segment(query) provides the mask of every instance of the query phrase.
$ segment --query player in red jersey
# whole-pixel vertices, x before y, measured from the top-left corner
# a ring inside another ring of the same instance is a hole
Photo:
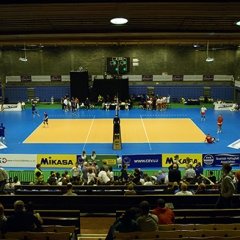
[[[204,142],[208,141],[206,142],[211,143],[216,142],[219,140],[213,137],[209,134],[207,134],[207,135]]]
[[[222,129],[222,124],[224,119],[223,118],[221,114],[218,116],[217,122],[218,128],[217,134],[220,133],[221,133]]]

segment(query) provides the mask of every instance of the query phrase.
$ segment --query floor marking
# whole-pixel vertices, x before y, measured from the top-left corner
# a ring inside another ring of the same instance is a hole
[[[143,120],[141,114],[140,116],[141,120],[144,130],[148,143],[150,150],[152,150],[151,146],[147,133]]]
[[[88,138],[90,134],[93,124],[94,120],[95,120],[95,116],[94,116],[91,123],[88,133],[86,137],[85,143],[84,143],[82,151],[83,150],[84,150],[87,142],[88,140]]]

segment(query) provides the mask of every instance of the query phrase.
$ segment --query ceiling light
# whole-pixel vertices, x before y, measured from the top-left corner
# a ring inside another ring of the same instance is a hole
[[[206,62],[213,62],[214,60],[214,58],[209,57],[208,53],[209,49],[209,42],[207,42],[207,55]]]
[[[208,57],[207,56],[206,62],[213,62],[214,60],[214,58]]]
[[[26,62],[27,62],[27,58],[21,57],[20,56],[19,61]]]
[[[236,25],[239,26],[240,26],[240,21],[236,22]]]
[[[19,60],[19,61],[26,62],[27,62],[26,49],[27,51],[26,46],[24,42],[24,49],[21,50],[24,50],[24,54],[25,53],[24,57],[20,57]]]
[[[117,25],[125,24],[129,21],[125,18],[114,18],[110,20],[111,23]]]

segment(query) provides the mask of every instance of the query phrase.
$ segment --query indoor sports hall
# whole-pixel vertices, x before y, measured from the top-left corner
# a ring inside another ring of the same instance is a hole
[[[115,154],[119,155],[130,154],[161,154],[165,153],[180,154],[193,154],[198,153],[202,154],[235,153],[239,153],[238,149],[228,146],[240,139],[238,130],[239,120],[239,112],[231,111],[216,111],[210,104],[207,110],[206,117],[206,121],[201,121],[200,114],[200,106],[192,107],[185,106],[181,108],[171,108],[164,111],[153,111],[134,108],[129,111],[120,110],[122,146],[121,150],[112,150],[113,130],[113,119],[115,115],[115,110],[106,111],[101,109],[88,110],[82,109],[78,110],[76,115],[73,115],[71,111],[67,112],[61,110],[61,105],[55,104],[54,107],[38,110],[40,117],[32,118],[31,108],[18,112],[1,112],[1,122],[5,125],[7,132],[6,136],[7,148],[0,149],[0,154],[80,154],[84,150],[89,154],[94,150],[99,154]],[[224,120],[221,134],[217,134],[217,116],[222,113]],[[209,144],[204,142],[206,134],[208,134],[219,139],[217,143]],[[44,110],[49,115],[49,126],[45,128],[42,123]]]

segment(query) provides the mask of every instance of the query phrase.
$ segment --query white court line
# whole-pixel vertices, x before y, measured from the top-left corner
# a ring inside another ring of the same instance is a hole
[[[89,136],[93,125],[93,123],[95,119],[95,115],[94,115],[92,120],[91,125],[88,132],[85,142],[83,146],[83,149],[81,150],[84,150]]]
[[[150,150],[152,150],[151,146],[147,133],[143,120],[141,114],[140,116],[141,120],[144,130],[146,136],[149,146]]]

